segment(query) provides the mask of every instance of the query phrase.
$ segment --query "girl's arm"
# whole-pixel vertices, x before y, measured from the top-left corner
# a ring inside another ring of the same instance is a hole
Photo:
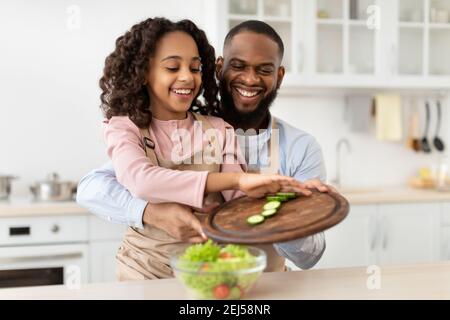
[[[108,155],[111,159],[119,182],[128,189],[133,196],[139,198],[146,200],[152,203],[175,202],[195,207],[202,207],[206,183],[208,172],[172,170],[153,165],[149,160],[146,155],[141,142],[141,135],[137,126],[127,117],[112,117],[105,125],[104,134]]]
[[[105,130],[105,138],[108,156],[112,159],[118,181],[122,184],[136,197],[147,200],[152,203],[175,202],[199,208],[203,206],[204,193],[238,189],[253,197],[261,197],[270,192],[285,191],[301,192],[305,194],[309,193],[300,183],[291,178],[276,175],[268,176],[238,172],[214,173],[184,170],[186,171],[168,169],[151,164],[145,153],[141,143],[141,134],[133,122],[127,117],[112,117],[106,125]]]
[[[259,198],[264,196],[269,193],[284,192],[292,192],[301,193],[305,195],[310,195],[311,191],[307,189],[304,185],[293,178],[279,175],[269,175],[246,173],[209,173],[206,185],[207,192],[217,192],[232,189],[237,189],[242,191],[249,197]]]

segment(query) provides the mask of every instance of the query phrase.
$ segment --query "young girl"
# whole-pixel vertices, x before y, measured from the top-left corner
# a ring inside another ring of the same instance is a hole
[[[107,57],[103,76],[100,81],[102,108],[106,117],[104,131],[108,154],[111,158],[119,181],[135,196],[153,203],[166,202],[177,202],[199,209],[209,202],[222,202],[244,194],[254,197],[260,197],[270,192],[289,191],[308,193],[295,179],[276,175],[245,174],[245,162],[239,152],[234,134],[229,134],[232,127],[219,118],[213,117],[219,105],[217,98],[218,88],[214,77],[215,63],[214,48],[208,43],[205,33],[197,28],[191,21],[185,20],[175,23],[163,18],[146,20],[132,27],[130,31],[117,39],[115,51]],[[173,252],[187,245],[173,238],[161,229],[145,225],[145,229],[129,228],[117,256],[119,280],[167,278],[173,276],[169,263],[169,258]],[[179,132],[185,132],[195,142],[187,146],[184,142]],[[205,150],[210,150],[215,161],[204,161]],[[204,105],[196,99],[202,95],[204,99]],[[214,127],[216,133],[205,135],[206,131],[210,132]],[[194,137],[202,137],[199,144]],[[184,161],[174,161],[174,155],[179,159]],[[223,162],[224,158],[233,161]]]

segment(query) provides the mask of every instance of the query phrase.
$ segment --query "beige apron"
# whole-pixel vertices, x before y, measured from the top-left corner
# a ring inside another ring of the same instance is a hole
[[[191,245],[190,243],[182,242],[174,238],[161,229],[148,225],[144,225],[144,229],[129,227],[125,235],[116,257],[117,261],[117,277],[119,281],[155,279],[169,278],[173,277],[173,272],[170,266],[170,257],[173,253],[183,249]],[[198,159],[198,154],[192,154],[190,164],[181,163],[177,164],[160,156],[157,156],[154,150],[155,145],[150,138],[149,130],[141,130],[143,137],[146,154],[152,164],[171,169],[178,170],[186,170],[216,172],[220,172],[220,165],[221,161],[215,161],[211,164],[205,164],[203,160],[201,164],[194,164],[194,159]],[[278,255],[272,245],[261,245],[260,247],[265,250],[268,257],[268,265],[265,271],[280,271],[284,270],[284,259]],[[205,196],[204,203],[210,203],[214,202],[223,203],[223,198],[221,193],[210,193]],[[195,119],[202,122],[202,126],[205,131],[212,128],[208,120],[204,117],[196,113],[192,113]],[[217,137],[213,135],[208,141],[209,145],[219,142]],[[195,216],[202,222],[207,215],[195,212]],[[212,156],[220,156],[213,153]],[[202,153],[202,150],[196,152]],[[213,137],[214,141],[210,141]]]

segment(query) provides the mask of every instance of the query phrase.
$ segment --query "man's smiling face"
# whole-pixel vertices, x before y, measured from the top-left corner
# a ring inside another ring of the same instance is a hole
[[[234,111],[245,117],[255,112],[266,111],[276,95],[277,90],[281,84],[284,74],[284,68],[280,66],[281,62],[281,58],[280,50],[276,42],[266,35],[257,33],[250,31],[242,31],[234,36],[229,42],[225,44],[223,58],[219,58],[217,62],[217,75],[220,82],[222,99],[224,103],[228,103],[224,107],[224,111]],[[228,105],[231,101],[226,100],[232,100],[232,106]],[[229,110],[234,107],[235,110]]]

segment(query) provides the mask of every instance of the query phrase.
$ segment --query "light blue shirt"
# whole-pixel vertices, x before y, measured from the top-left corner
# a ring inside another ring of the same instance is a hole
[[[147,201],[133,197],[129,191],[117,181],[113,166],[110,161],[99,169],[93,170],[80,180],[77,191],[77,203],[98,216],[113,222],[140,228],[144,228],[142,218]],[[276,121],[279,134],[279,144],[280,174],[293,177],[302,182],[312,179],[319,179],[324,182],[327,178],[321,148],[313,136],[288,124],[278,118]],[[282,244],[276,244],[275,247],[278,253],[286,257],[303,269],[310,268],[319,260],[325,248],[325,242],[323,232],[318,234]],[[244,145],[240,136],[239,139],[243,154],[248,155],[256,167],[265,167],[268,162],[268,141],[272,134],[272,116],[267,130],[253,136],[246,136],[248,139]],[[247,155],[246,160],[250,162]],[[292,254],[295,250],[296,254]]]

